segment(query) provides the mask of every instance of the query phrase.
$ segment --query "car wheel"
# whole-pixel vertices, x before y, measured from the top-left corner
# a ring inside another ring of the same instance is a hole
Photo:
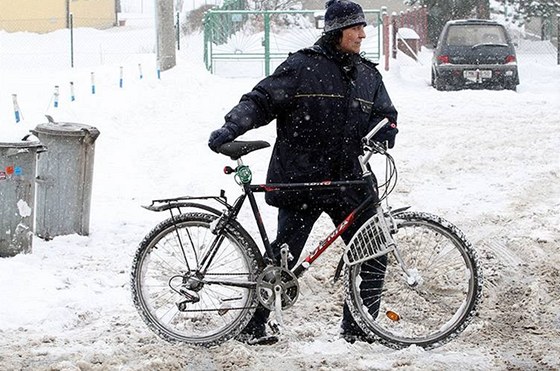
[[[435,88],[439,91],[443,91],[447,90],[447,85],[444,80],[441,79],[436,76],[434,80]]]
[[[505,89],[515,91],[517,91],[517,85],[513,84],[507,84],[506,86],[505,84]]]

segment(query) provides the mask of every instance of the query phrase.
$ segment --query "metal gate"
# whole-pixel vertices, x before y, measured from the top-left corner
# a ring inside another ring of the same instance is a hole
[[[213,73],[224,74],[231,76],[239,76],[248,74],[252,76],[268,76],[290,53],[311,45],[322,35],[324,10],[319,11],[309,10],[263,11],[235,10],[210,10],[205,14],[204,25],[204,60],[207,69]],[[381,10],[364,10],[367,22],[366,33],[367,37],[362,43],[362,52],[371,60],[378,61],[381,55],[382,31]]]

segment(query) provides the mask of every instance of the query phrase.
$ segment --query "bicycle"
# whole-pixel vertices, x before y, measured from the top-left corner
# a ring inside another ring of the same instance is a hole
[[[407,211],[408,207],[392,210],[388,205],[387,197],[396,185],[396,164],[384,146],[370,139],[387,121],[382,121],[362,140],[363,154],[359,156],[363,177],[357,180],[310,183],[272,184],[252,184],[252,170],[241,161],[243,156],[270,145],[264,141],[235,141],[221,146],[219,152],[236,161],[237,167],[224,167],[225,174],[232,174],[243,191],[232,204],[228,203],[224,190],[217,196],[192,196],[154,200],[145,209],[158,212],[169,211],[171,216],[154,227],[142,240],[134,257],[131,282],[134,305],[149,328],[165,340],[205,346],[217,345],[236,337],[248,323],[259,304],[275,313],[273,320],[275,331],[283,325],[281,313],[295,303],[299,294],[298,280],[318,257],[353,223],[357,216],[375,200],[375,214],[359,228],[344,251],[335,274],[335,280],[341,276],[343,267],[346,300],[356,322],[369,337],[389,347],[400,349],[414,344],[428,349],[444,344],[462,332],[475,315],[481,298],[482,274],[476,251],[457,227],[442,218],[428,213]],[[282,246],[280,262],[268,257],[274,257],[255,197],[255,193],[283,190],[322,190],[366,184],[371,195],[292,269],[288,269],[289,246]],[[236,218],[247,198],[250,203],[265,252],[261,253],[255,241]],[[373,154],[385,155],[387,174],[381,198],[368,163]],[[375,290],[361,289],[361,274],[374,268],[382,286]],[[385,199],[387,207],[381,205]]]

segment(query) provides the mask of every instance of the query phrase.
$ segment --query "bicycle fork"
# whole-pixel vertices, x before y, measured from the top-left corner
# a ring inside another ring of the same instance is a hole
[[[390,252],[394,254],[396,260],[404,274],[404,278],[405,278],[409,286],[414,287],[421,283],[421,278],[417,272],[416,274],[413,270],[409,269],[402,256],[399,249],[397,244],[393,242],[393,246]],[[405,207],[397,209],[393,212],[390,207],[388,207],[386,212],[383,213],[385,218],[386,218],[389,229],[389,233],[392,235],[398,233],[398,227],[393,215],[406,210],[410,207]],[[343,257],[341,257],[334,274],[333,283],[338,281],[342,272],[345,262]]]
[[[413,270],[408,268],[401,254],[397,243],[395,243],[392,252],[394,255],[396,260],[404,274],[404,278],[406,279],[407,283],[410,287],[415,287],[419,285],[422,281],[420,275],[417,273],[413,272]],[[409,207],[400,208],[392,212],[390,207],[388,207],[386,214],[391,235],[398,233],[398,227],[396,222],[393,216],[393,213],[398,213],[408,209]]]

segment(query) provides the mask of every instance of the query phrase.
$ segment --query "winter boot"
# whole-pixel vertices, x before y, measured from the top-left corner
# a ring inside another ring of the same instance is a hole
[[[353,344],[357,341],[367,342],[371,344],[375,341],[374,338],[366,334],[358,325],[353,318],[346,304],[345,303],[343,310],[343,318],[341,324],[340,333],[340,337],[349,343]]]
[[[242,332],[238,335],[236,339],[249,345],[271,345],[278,342],[278,337],[274,335],[268,335],[266,332],[266,325],[270,312],[263,307],[258,307],[255,312],[254,316]]]

